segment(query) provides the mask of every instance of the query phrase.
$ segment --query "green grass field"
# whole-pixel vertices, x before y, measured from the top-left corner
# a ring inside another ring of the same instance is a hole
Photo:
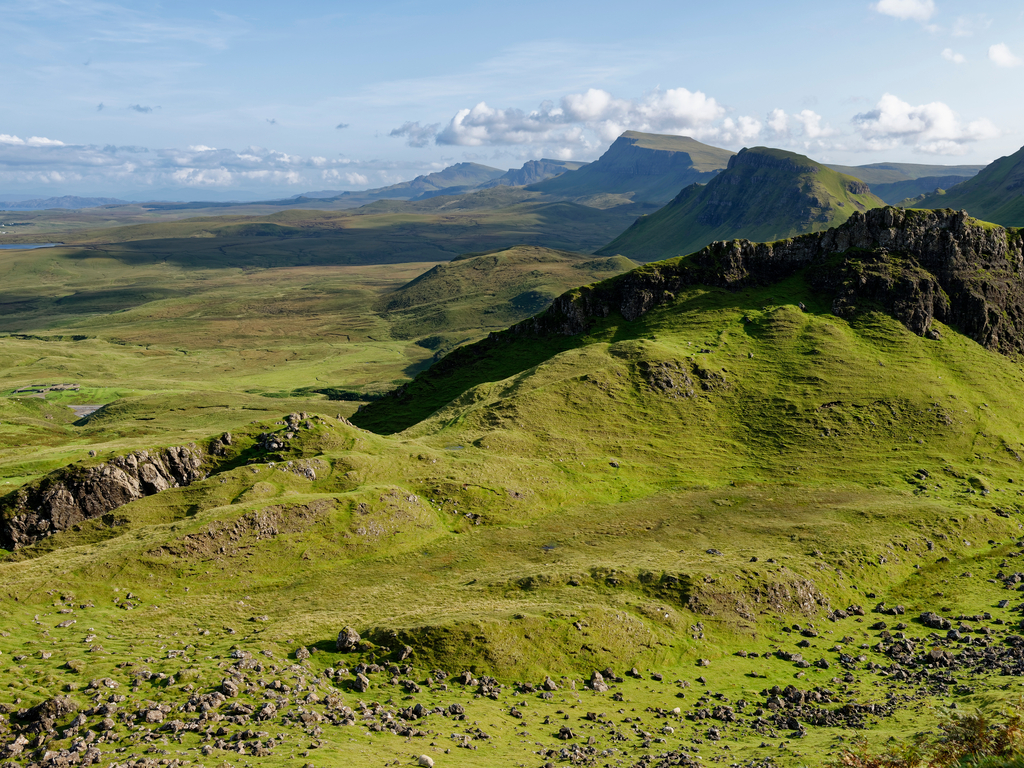
[[[581,336],[506,334],[454,352],[406,387],[406,399],[327,400],[331,393],[367,399],[427,368],[435,350],[484,336],[533,312],[560,291],[620,273],[628,262],[524,246],[450,261],[383,265],[303,264],[255,269],[188,256],[145,261],[101,251],[0,252],[6,336],[0,338],[0,481],[13,492],[68,464],[64,483],[129,451],[193,442],[203,450],[203,479],[142,498],[7,553],[0,560],[0,744],[16,766],[97,747],[101,764],[168,759],[206,765],[410,765],[426,754],[439,766],[667,764],[821,766],[862,735],[876,748],[930,729],[949,712],[1008,706],[1024,692],[1010,656],[992,668],[969,662],[972,653],[1009,654],[1020,620],[1010,575],[1023,552],[1024,375],[1018,364],[937,323],[937,339],[923,338],[878,310],[841,320],[803,271],[770,286],[685,289],[633,322],[609,312]],[[77,705],[40,733],[27,709],[59,693]],[[772,686],[817,694],[808,709],[779,708]],[[959,641],[918,622],[923,610],[965,625]],[[364,645],[341,654],[334,641],[346,625],[359,631]],[[948,669],[918,660],[934,647],[962,660]],[[592,672],[609,668],[610,689],[588,690]],[[356,690],[356,664],[384,665]],[[107,404],[81,421],[67,405]],[[226,702],[208,698],[227,678],[235,687]],[[210,440],[231,431],[231,448],[217,455]],[[896,641],[912,643],[914,661],[902,660]],[[898,616],[874,610],[878,603],[905,609]],[[78,389],[14,392],[77,383]]]

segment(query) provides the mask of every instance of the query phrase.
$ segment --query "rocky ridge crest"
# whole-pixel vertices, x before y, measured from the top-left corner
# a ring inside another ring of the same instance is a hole
[[[833,294],[832,312],[845,318],[870,305],[880,306],[920,336],[930,333],[933,319],[946,323],[988,348],[1010,356],[1024,353],[1024,243],[1019,232],[977,222],[964,211],[911,211],[890,207],[856,213],[838,228],[771,243],[753,243],[746,240],[718,241],[689,256],[646,265],[616,278],[561,295],[546,312],[512,327],[512,333],[578,335],[587,332],[595,320],[617,312],[629,322],[674,299],[676,292],[698,284],[737,290],[746,286],[774,284],[807,267],[811,286]]]

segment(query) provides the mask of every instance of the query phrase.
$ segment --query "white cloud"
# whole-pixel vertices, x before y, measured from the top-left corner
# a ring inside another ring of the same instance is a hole
[[[954,52],[951,48],[946,48],[941,52],[942,57],[946,60],[957,64],[961,64],[965,63],[966,59],[962,54]]]
[[[838,136],[839,132],[826,123],[821,115],[808,108],[792,115],[788,114],[782,109],[775,109],[767,115],[766,123],[770,135],[769,139],[774,145],[807,151],[816,150],[826,150],[836,148],[832,138]]]
[[[620,99],[603,90],[593,88],[584,92],[565,95],[556,103],[548,100],[529,112],[514,108],[495,108],[482,101],[473,107],[460,109],[444,128],[408,123],[392,131],[391,136],[405,137],[410,145],[423,147],[433,140],[436,144],[470,147],[491,146],[523,146],[569,158],[580,151],[586,153],[613,140],[626,130],[689,135],[700,140],[740,145],[757,137],[762,127],[758,120],[750,116],[729,117],[725,108],[705,93],[681,88],[654,91],[639,99]]]
[[[766,123],[768,127],[773,133],[780,134],[784,134],[788,129],[788,117],[784,110],[780,108],[775,108],[768,116]]]
[[[909,146],[921,152],[946,155],[965,154],[965,144],[999,136],[1001,132],[985,117],[965,124],[949,106],[941,102],[913,106],[888,93],[881,98],[874,110],[854,116],[853,122],[866,150],[890,150],[902,146]]]
[[[414,147],[425,147],[435,138],[437,131],[440,127],[440,124],[422,125],[418,122],[407,122],[399,128],[393,129],[388,136],[399,138],[405,138],[408,145]]]
[[[811,110],[806,109],[792,116],[801,126],[804,134],[808,139],[817,139],[830,137],[836,134],[836,131],[826,124],[822,125],[823,117],[819,115]]]
[[[991,45],[988,52],[989,59],[995,64],[1000,67],[1010,68],[1022,65],[1024,61],[1012,52],[1007,45],[1003,43]]]
[[[125,146],[68,145],[56,140],[39,137],[24,139],[14,135],[0,134],[0,184],[11,188],[20,184],[57,186],[75,183],[95,190],[116,188],[120,190],[174,186],[205,189],[226,189],[261,186],[320,188],[325,180],[337,182],[341,187],[367,187],[372,179],[382,185],[434,170],[421,163],[357,162],[347,158],[304,157],[260,147],[251,147],[238,151],[197,144],[181,149],[153,149]]]
[[[879,13],[900,19],[917,21],[923,23],[929,20],[934,14],[936,10],[934,0],[880,0],[871,7]]]
[[[15,145],[35,147],[47,147],[64,146],[63,142],[43,137],[34,136],[24,140],[14,135],[0,134],[0,144]]]
[[[951,31],[953,36],[958,37],[970,37],[979,32],[988,29],[992,24],[992,19],[985,15],[981,14],[973,16],[960,16],[955,21]]]

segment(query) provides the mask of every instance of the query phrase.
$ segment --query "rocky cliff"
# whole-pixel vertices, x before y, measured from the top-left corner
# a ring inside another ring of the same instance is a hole
[[[921,336],[930,331],[933,318],[949,324],[987,348],[1009,355],[1024,355],[1024,282],[1021,232],[975,221],[965,211],[907,211],[893,207],[855,213],[845,224],[833,229],[773,243],[753,243],[746,240],[715,242],[691,256],[650,264],[599,284],[568,293],[556,299],[548,311],[512,328],[515,333],[550,333],[574,335],[586,332],[595,318],[618,312],[627,320],[635,320],[654,307],[672,300],[677,291],[700,284],[734,289],[775,283],[806,267],[811,285],[831,295],[833,313],[846,317],[867,306],[881,307]]]
[[[204,453],[197,445],[192,444],[155,451],[137,451],[91,467],[70,466],[49,475],[36,484],[22,488],[0,499],[0,546],[8,550],[18,549],[86,520],[99,517],[125,504],[173,487],[186,486],[206,475],[203,467]]]

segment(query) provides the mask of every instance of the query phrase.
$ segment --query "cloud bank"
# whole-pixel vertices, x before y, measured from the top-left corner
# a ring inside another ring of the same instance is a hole
[[[852,122],[866,148],[874,151],[895,149],[902,146],[908,146],[918,151],[931,154],[952,155],[965,154],[965,144],[998,137],[1001,133],[992,122],[985,118],[964,123],[948,105],[938,102],[915,106],[901,100],[897,96],[886,93],[872,111],[855,115]]]
[[[600,89],[566,95],[556,102],[546,102],[529,112],[514,108],[496,108],[482,102],[471,108],[460,109],[445,126],[410,121],[390,132],[391,137],[404,138],[410,146],[511,147],[536,156],[589,157],[627,130],[690,136],[703,142],[735,147],[763,143],[804,152],[870,152],[907,148],[924,154],[963,155],[968,144],[1000,136],[1000,131],[986,118],[965,122],[942,101],[914,106],[891,94],[884,94],[873,110],[852,116],[847,126],[835,127],[810,108],[791,113],[776,107],[762,119],[746,115],[733,117],[716,99],[700,91],[679,88],[653,92],[639,99],[619,99]],[[959,64],[964,58],[948,49],[943,56]]]
[[[726,143],[744,142],[758,136],[762,126],[759,120],[751,116],[730,117],[722,105],[702,92],[677,88],[655,91],[639,99],[620,99],[601,89],[566,95],[557,102],[544,102],[536,109],[528,112],[515,108],[493,108],[485,102],[459,110],[444,127],[410,122],[390,132],[391,137],[405,138],[409,146],[424,147],[430,144],[465,147],[508,146],[555,147],[554,153],[564,157],[587,152],[610,142],[626,130],[660,133],[686,134],[702,140]]]
[[[260,147],[249,147],[240,151],[195,145],[182,149],[155,149],[133,146],[72,145],[44,137],[21,138],[14,135],[0,134],[0,183],[8,188],[70,186],[99,190],[133,190],[144,197],[147,189],[183,188],[187,190],[227,190],[243,188],[293,188],[297,191],[322,187],[326,184],[350,188],[363,188],[371,184],[384,185],[440,168],[436,163],[394,163],[374,161],[360,162],[345,158],[305,157]]]

